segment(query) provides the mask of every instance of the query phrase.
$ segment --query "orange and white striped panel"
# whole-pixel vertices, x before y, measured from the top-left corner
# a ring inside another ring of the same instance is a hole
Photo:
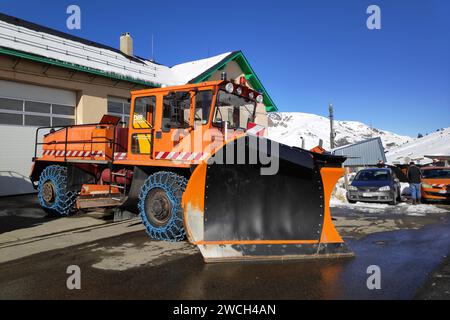
[[[160,151],[155,153],[155,159],[159,160],[163,160],[184,161],[201,161],[205,159],[209,156],[209,153],[197,152],[168,152]]]
[[[125,152],[118,152],[114,153],[114,159],[117,160],[125,160],[127,157],[127,153]]]
[[[68,150],[67,152],[64,150],[44,150],[42,154],[46,156],[65,157],[87,157],[92,156],[97,157],[101,157],[104,155],[103,151],[76,151]]]
[[[254,124],[249,125],[249,126],[246,132],[247,134],[256,136],[261,137],[259,136],[264,136],[265,128],[265,127],[260,125]]]

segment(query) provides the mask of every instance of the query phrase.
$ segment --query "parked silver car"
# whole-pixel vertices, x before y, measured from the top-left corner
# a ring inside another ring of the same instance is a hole
[[[389,168],[371,168],[367,169],[364,169],[358,172],[348,188],[347,195],[347,199],[349,203],[356,203],[357,201],[368,202],[385,202],[394,205],[400,200],[400,182],[393,171]]]

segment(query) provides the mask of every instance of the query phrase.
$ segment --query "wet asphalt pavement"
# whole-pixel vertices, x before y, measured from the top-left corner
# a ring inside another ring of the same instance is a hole
[[[164,244],[164,248],[157,242],[149,240],[143,230],[66,248],[41,253],[0,264],[0,299],[237,299],[410,299],[416,297],[427,298],[427,291],[432,289],[431,276],[450,253],[450,221],[448,213],[438,215],[421,226],[385,232],[376,232],[360,237],[352,236],[351,232],[342,231],[350,248],[355,254],[355,258],[339,260],[326,260],[287,262],[261,262],[205,264],[196,249],[187,244]],[[81,268],[81,290],[68,290],[66,286],[66,267],[75,264]],[[369,265],[378,265],[381,270],[381,290],[369,290],[366,285]],[[442,290],[429,298],[450,299],[448,288],[449,278],[440,278]],[[335,211],[335,216],[354,220],[363,219],[364,214],[356,211],[349,213],[344,209]],[[149,260],[146,253],[161,249],[160,253]],[[417,223],[421,217],[415,217]]]

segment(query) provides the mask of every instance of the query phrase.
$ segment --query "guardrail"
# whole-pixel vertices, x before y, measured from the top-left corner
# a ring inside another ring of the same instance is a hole
[[[75,144],[91,144],[91,152],[93,149],[93,144],[100,144],[109,143],[112,147],[112,157],[109,157],[105,152],[105,157],[107,157],[111,162],[114,161],[114,156],[116,148],[117,147],[125,148],[123,146],[115,141],[117,129],[117,125],[103,124],[96,123],[94,124],[70,125],[66,126],[53,126],[41,127],[37,128],[35,138],[35,147],[33,161],[37,160],[38,145],[59,145],[64,144],[64,162],[67,162],[67,149],[68,145]],[[94,139],[105,139],[100,141],[86,140],[74,140],[68,141],[68,137],[69,129],[76,127],[76,128],[85,127],[107,128],[112,126],[114,129],[113,138],[111,139],[107,137],[99,136]],[[39,132],[42,130],[49,130],[47,129],[54,130],[49,133],[65,130],[65,137],[64,141],[54,141],[46,143],[47,142],[39,142]]]

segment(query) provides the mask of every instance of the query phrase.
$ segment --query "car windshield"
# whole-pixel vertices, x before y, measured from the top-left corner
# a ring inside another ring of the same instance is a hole
[[[357,181],[382,181],[389,180],[390,176],[390,174],[388,170],[363,170],[359,172],[358,172],[354,180]]]
[[[430,169],[422,170],[422,174],[424,179],[450,179],[450,167],[449,169],[445,169],[443,168],[441,169]]]
[[[217,99],[213,124],[221,126],[224,121],[228,121],[230,129],[237,129],[239,128],[246,129],[248,121],[252,122],[254,121],[255,107],[255,102],[254,102],[243,97],[220,90]]]

